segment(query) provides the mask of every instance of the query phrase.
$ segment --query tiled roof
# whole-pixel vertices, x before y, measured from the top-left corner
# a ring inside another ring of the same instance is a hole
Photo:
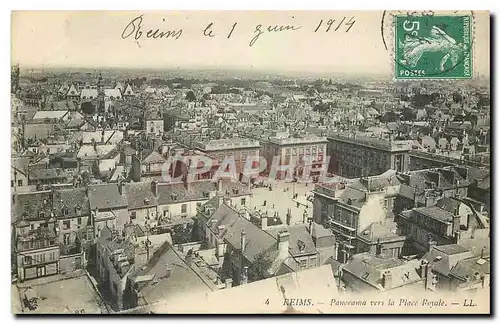
[[[455,244],[447,245],[433,247],[431,251],[425,254],[422,258],[428,261],[430,266],[432,266],[432,270],[445,276],[448,276],[450,270],[459,260],[471,257],[471,253],[466,249],[460,246]]]
[[[128,183],[124,184],[124,192],[127,198],[128,204],[128,208],[131,209],[145,208],[152,207],[158,205],[157,200],[152,191],[152,187],[151,182],[140,182],[138,183]]]
[[[107,209],[113,209],[126,208],[128,205],[128,203],[125,195],[121,195],[118,190],[118,184],[100,184],[98,185],[93,185],[89,186],[89,197],[91,209],[96,208],[100,210]]]
[[[224,226],[224,231],[218,235],[222,238],[234,248],[241,251],[241,232],[244,231],[246,236],[246,243],[243,255],[251,262],[260,254],[269,251],[277,249],[277,243],[276,239],[243,217],[240,216],[237,211],[223,203],[209,221],[214,232],[217,232],[218,227],[222,225]]]
[[[264,230],[277,240],[279,232],[286,230],[289,234],[289,251],[292,256],[296,256],[304,254],[313,254],[317,252],[311,237],[305,225],[298,225],[288,226],[279,226],[271,228]]]
[[[490,274],[490,269],[491,265],[489,260],[486,260],[479,257],[474,257],[476,258],[471,258],[463,260],[458,261],[456,265],[452,267],[450,271],[450,275],[461,279],[465,281],[467,277],[472,280],[477,272],[480,276],[486,274]]]
[[[382,284],[383,280],[383,273],[386,271],[390,271],[392,278],[391,289],[400,287],[420,281],[421,279],[417,272],[418,262],[414,262],[415,260],[407,262],[393,258],[383,258],[362,253],[357,255],[343,267],[343,271],[346,271],[350,273],[359,280],[363,281],[380,290],[385,290]],[[351,282],[352,286],[356,286],[355,282]]]
[[[447,211],[436,206],[433,206],[429,207],[423,207],[415,208],[414,211],[442,222],[452,222],[453,218],[453,214]]]
[[[48,219],[51,217],[52,209],[52,195],[51,191],[40,191],[38,192],[34,192],[22,194],[16,194],[14,198],[14,202],[12,210],[13,214],[12,222],[22,220],[29,220]]]
[[[157,257],[153,256],[148,264],[146,269],[138,272],[134,278],[147,277],[152,277],[152,279],[138,283],[138,289],[148,304],[162,300],[163,302],[175,300],[180,295],[191,293],[210,292],[211,289],[199,276],[172,247],[168,242],[163,244],[169,244],[166,250],[159,248]]]
[[[77,210],[79,208],[81,216],[85,216],[90,215],[90,207],[89,200],[86,194],[86,190],[83,188],[73,188],[71,189],[62,189],[54,191],[53,198],[54,213],[57,218],[61,217],[62,218],[78,217]],[[67,214],[65,215],[63,211],[64,206],[67,208]]]

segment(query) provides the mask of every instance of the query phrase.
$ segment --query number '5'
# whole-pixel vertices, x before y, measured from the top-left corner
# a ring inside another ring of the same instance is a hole
[[[419,22],[417,21],[409,22],[411,21],[405,20],[403,24],[403,27],[405,31],[410,32],[415,30],[419,30]]]

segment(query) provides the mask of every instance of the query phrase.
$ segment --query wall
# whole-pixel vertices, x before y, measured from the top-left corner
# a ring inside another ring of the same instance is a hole
[[[65,256],[61,256],[60,260],[59,261],[59,265],[60,273],[72,272],[73,271],[77,269],[81,269],[85,268],[85,256],[83,252],[75,255]]]
[[[29,251],[23,251],[22,253],[18,253],[17,256],[18,277],[21,281],[37,277],[36,268],[39,267],[46,267],[46,275],[52,275],[58,273],[59,265],[59,247],[57,246],[47,248]],[[25,263],[25,257],[31,257],[31,264]],[[25,275],[25,270],[26,272],[26,278]]]
[[[361,208],[359,214],[357,226],[357,232],[361,231],[365,229],[374,222],[382,224],[385,220],[387,211],[384,207],[385,193],[381,192],[382,193],[372,193],[368,195],[367,201]]]
[[[133,209],[129,210],[130,220],[133,222],[131,223],[143,225],[146,223],[146,217],[148,217],[149,215],[150,221],[156,219],[157,208],[156,206],[152,206],[152,207]],[[135,211],[135,218],[132,216]]]

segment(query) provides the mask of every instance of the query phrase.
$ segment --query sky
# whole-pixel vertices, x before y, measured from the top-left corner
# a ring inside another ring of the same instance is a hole
[[[178,68],[210,68],[267,69],[275,71],[299,71],[364,74],[369,75],[391,75],[393,70],[392,31],[388,22],[381,28],[382,11],[225,11],[171,11],[167,12],[149,11],[139,12],[119,11],[18,11],[12,13],[12,44],[11,59],[14,64],[18,63],[23,67],[90,67],[159,68],[163,69]],[[474,73],[489,76],[489,16],[487,12],[474,12]],[[166,39],[147,39],[149,29],[177,33],[182,29],[182,33],[176,40],[173,36]],[[268,32],[267,28],[284,25],[293,26],[294,31]],[[249,46],[259,24],[263,32],[253,45]],[[141,28],[142,36],[135,40],[139,20],[131,21],[142,15]],[[212,37],[204,35],[204,29],[212,21]],[[380,31],[383,30],[389,49],[385,48]],[[229,39],[227,37],[234,23],[237,23]],[[328,32],[328,20],[334,20]],[[314,32],[322,19],[323,21],[318,31]]]

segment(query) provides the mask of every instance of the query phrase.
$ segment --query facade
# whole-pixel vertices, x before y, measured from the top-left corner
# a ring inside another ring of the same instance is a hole
[[[57,221],[54,217],[52,210],[52,190],[30,193],[13,195],[13,208],[14,216],[12,241],[13,240],[12,252],[15,257],[13,261],[13,269],[16,269],[16,273],[18,280],[22,281],[30,279],[58,274],[59,272],[59,250],[58,237],[56,229],[57,225]]]
[[[113,302],[115,307],[119,310],[124,309],[124,295],[127,285],[128,276],[134,271],[134,248],[133,244],[124,238],[115,231],[106,226],[101,231],[100,236],[97,241],[96,248],[97,269],[99,276],[99,281],[105,291]]]
[[[259,161],[259,151],[261,147],[259,141],[248,139],[243,139],[236,138],[232,139],[212,140],[198,144],[196,148],[202,152],[213,157],[222,164],[224,160],[228,159],[230,164],[225,169],[220,172],[226,172],[231,171],[230,166],[233,160],[236,169],[236,173],[241,173],[244,171],[246,162],[249,158],[255,161]],[[252,164],[253,167],[259,163],[257,162]]]
[[[268,138],[270,139],[262,142],[261,155],[267,160],[267,172],[271,171],[273,164],[277,166],[292,166],[291,172],[298,176],[302,176],[303,171],[306,167],[306,163],[310,163],[310,176],[318,175],[325,162],[327,145],[327,139],[322,137],[311,136],[302,138]],[[287,171],[278,170],[276,174],[276,179],[285,179]],[[277,157],[278,161],[274,161]]]
[[[409,160],[409,153],[414,143],[413,141],[393,141],[375,138],[370,138],[357,135],[345,136],[347,135],[334,135],[328,138],[328,155],[331,157],[329,171],[334,174],[350,178],[356,178],[366,176],[372,176],[380,174],[390,169],[403,172],[408,170]]]
[[[334,259],[344,263],[359,250],[371,249],[371,238],[367,244],[362,232],[371,232],[373,224],[384,224],[393,218],[392,211],[394,201],[400,184],[393,171],[391,173],[377,177],[358,179],[349,184],[318,184],[313,191],[314,196],[313,207],[313,218],[316,223],[322,224],[327,228],[331,229],[336,238],[336,248]],[[392,239],[385,243],[391,243]],[[362,242],[358,243],[361,237]]]
[[[487,239],[489,236],[489,223],[486,217],[477,212],[471,205],[464,200],[449,198],[443,198],[436,203],[436,205],[428,207],[420,207],[401,212],[395,219],[398,224],[398,228],[401,234],[406,236],[410,244],[408,246],[408,254],[415,254],[422,253],[429,250],[432,246],[436,245],[459,244],[462,240],[474,238],[482,238]]]

